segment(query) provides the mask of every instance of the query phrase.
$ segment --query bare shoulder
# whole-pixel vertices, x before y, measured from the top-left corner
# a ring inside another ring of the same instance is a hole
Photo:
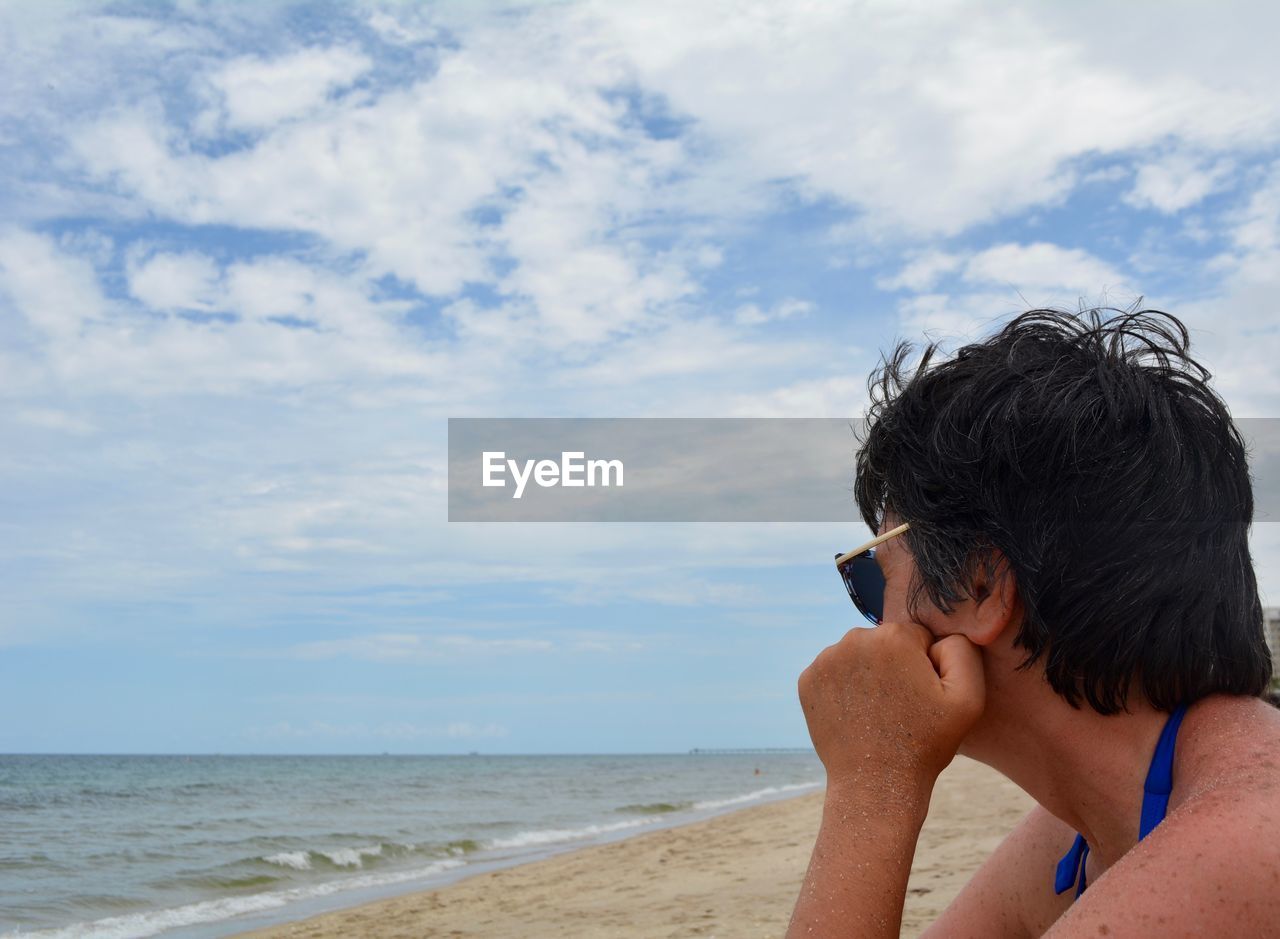
[[[1175,791],[1166,820],[1105,872],[1090,880],[1089,890],[1077,901],[1072,890],[1058,896],[1053,889],[1057,863],[1077,835],[1070,827],[1040,806],[1031,811],[988,859],[925,935],[952,937],[1002,937],[1191,936],[1214,935],[1273,935],[1280,918],[1280,713],[1257,699],[1224,698],[1203,701],[1187,719],[1175,769]]]
[[[1176,803],[1162,824],[1099,877],[1053,927],[1051,937],[1114,935],[1131,936],[1271,935],[1280,919],[1280,715],[1263,703],[1226,702],[1205,708],[1197,719],[1198,750],[1189,756],[1183,784],[1175,783]]]
[[[1280,807],[1273,788],[1270,792],[1244,791],[1231,795],[1224,790],[1185,804],[1090,886],[1086,894],[1063,914],[1048,935],[1054,937],[1113,935],[1131,937],[1228,935],[1271,935],[1280,919]]]
[[[1070,846],[1075,836],[1068,826],[1037,805],[1002,842],[937,920],[924,935],[942,937],[1039,937],[1066,909],[1071,899],[1070,895],[1059,896],[1054,893],[1053,882],[1057,861]]]

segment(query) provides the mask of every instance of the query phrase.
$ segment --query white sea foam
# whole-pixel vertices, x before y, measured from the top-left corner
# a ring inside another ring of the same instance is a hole
[[[623,821],[607,824],[596,824],[570,829],[542,829],[523,832],[504,838],[493,839],[485,845],[493,849],[508,849],[529,847],[587,839],[628,829],[654,825],[659,820],[654,818],[646,818]]]
[[[335,849],[331,851],[315,851],[314,854],[326,858],[333,864],[340,867],[359,868],[363,867],[365,858],[376,857],[383,854],[384,848],[382,844],[369,846]],[[274,854],[262,858],[265,862],[301,871],[312,869],[312,852],[304,851],[293,851]]]
[[[666,824],[678,819],[684,813],[672,812],[662,816],[628,820],[605,824],[594,824],[570,829],[542,829],[527,831],[503,838],[494,839],[486,843],[486,847],[493,849],[514,849],[540,846],[589,839],[630,829]],[[822,782],[810,782],[766,787],[736,796],[696,802],[690,807],[692,812],[710,812],[727,807],[746,804],[821,787]]]
[[[386,886],[422,879],[463,865],[462,860],[444,859],[414,870],[352,876],[338,881],[238,897],[231,897],[198,902],[174,908],[157,910],[107,918],[55,929],[23,932],[20,939],[143,939],[177,928],[221,921],[236,917],[280,908],[289,904],[333,894],[345,890]],[[12,932],[5,935],[18,939],[19,933]]]
[[[262,860],[269,863],[298,870],[311,870],[311,865],[309,853],[305,851],[295,851],[293,852],[283,852],[264,857]]]
[[[383,846],[379,844],[375,846],[338,849],[334,851],[319,852],[329,859],[334,865],[346,867],[363,867],[363,858],[380,856],[383,852]]]
[[[821,782],[787,784],[776,786],[770,786],[738,796],[696,802],[693,807],[696,810],[712,810],[764,800],[774,796],[816,789],[822,786]]]

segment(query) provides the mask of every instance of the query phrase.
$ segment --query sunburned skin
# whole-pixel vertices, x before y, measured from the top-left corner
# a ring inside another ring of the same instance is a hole
[[[1275,773],[1280,745],[1280,714],[1258,699],[1214,696],[1191,706],[1180,730],[1174,765],[1174,786],[1166,819],[1143,841],[1137,842],[1137,807],[1128,818],[1129,837],[1109,854],[1091,852],[1087,862],[1089,890],[1074,903],[1074,888],[1059,896],[1052,891],[1055,865],[1075,837],[1075,829],[1043,808],[1036,808],[996,851],[926,935],[1056,936],[1103,935],[1102,926],[1116,935],[1216,935],[1227,920],[1236,935],[1271,935],[1278,915],[1275,891],[1280,884],[1280,856],[1275,837],[1280,828],[1280,792]]]

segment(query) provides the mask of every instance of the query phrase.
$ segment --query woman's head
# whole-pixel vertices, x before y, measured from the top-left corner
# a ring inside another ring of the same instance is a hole
[[[909,601],[947,612],[965,600],[977,599],[1011,576],[1021,614],[1014,644],[1026,652],[1025,667],[1041,662],[1050,685],[1073,705],[1083,700],[1103,714],[1121,709],[1131,686],[1162,710],[1214,693],[1261,694],[1271,672],[1247,537],[1254,505],[1244,446],[1225,406],[1208,385],[1209,372],[1190,356],[1188,332],[1176,318],[1156,311],[1067,313],[1043,310],[1020,315],[986,341],[970,344],[943,361],[934,344],[910,367],[911,346],[901,343],[871,378],[872,402],[857,463],[856,495],[861,514],[874,531],[889,514],[912,525],[902,537],[914,563]]]

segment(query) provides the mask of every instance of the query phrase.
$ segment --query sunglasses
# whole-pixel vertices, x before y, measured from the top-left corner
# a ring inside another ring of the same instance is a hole
[[[850,552],[836,555],[835,564],[845,584],[851,599],[858,610],[874,625],[879,625],[883,617],[885,579],[875,559],[876,546],[908,530],[910,524],[904,523]]]

